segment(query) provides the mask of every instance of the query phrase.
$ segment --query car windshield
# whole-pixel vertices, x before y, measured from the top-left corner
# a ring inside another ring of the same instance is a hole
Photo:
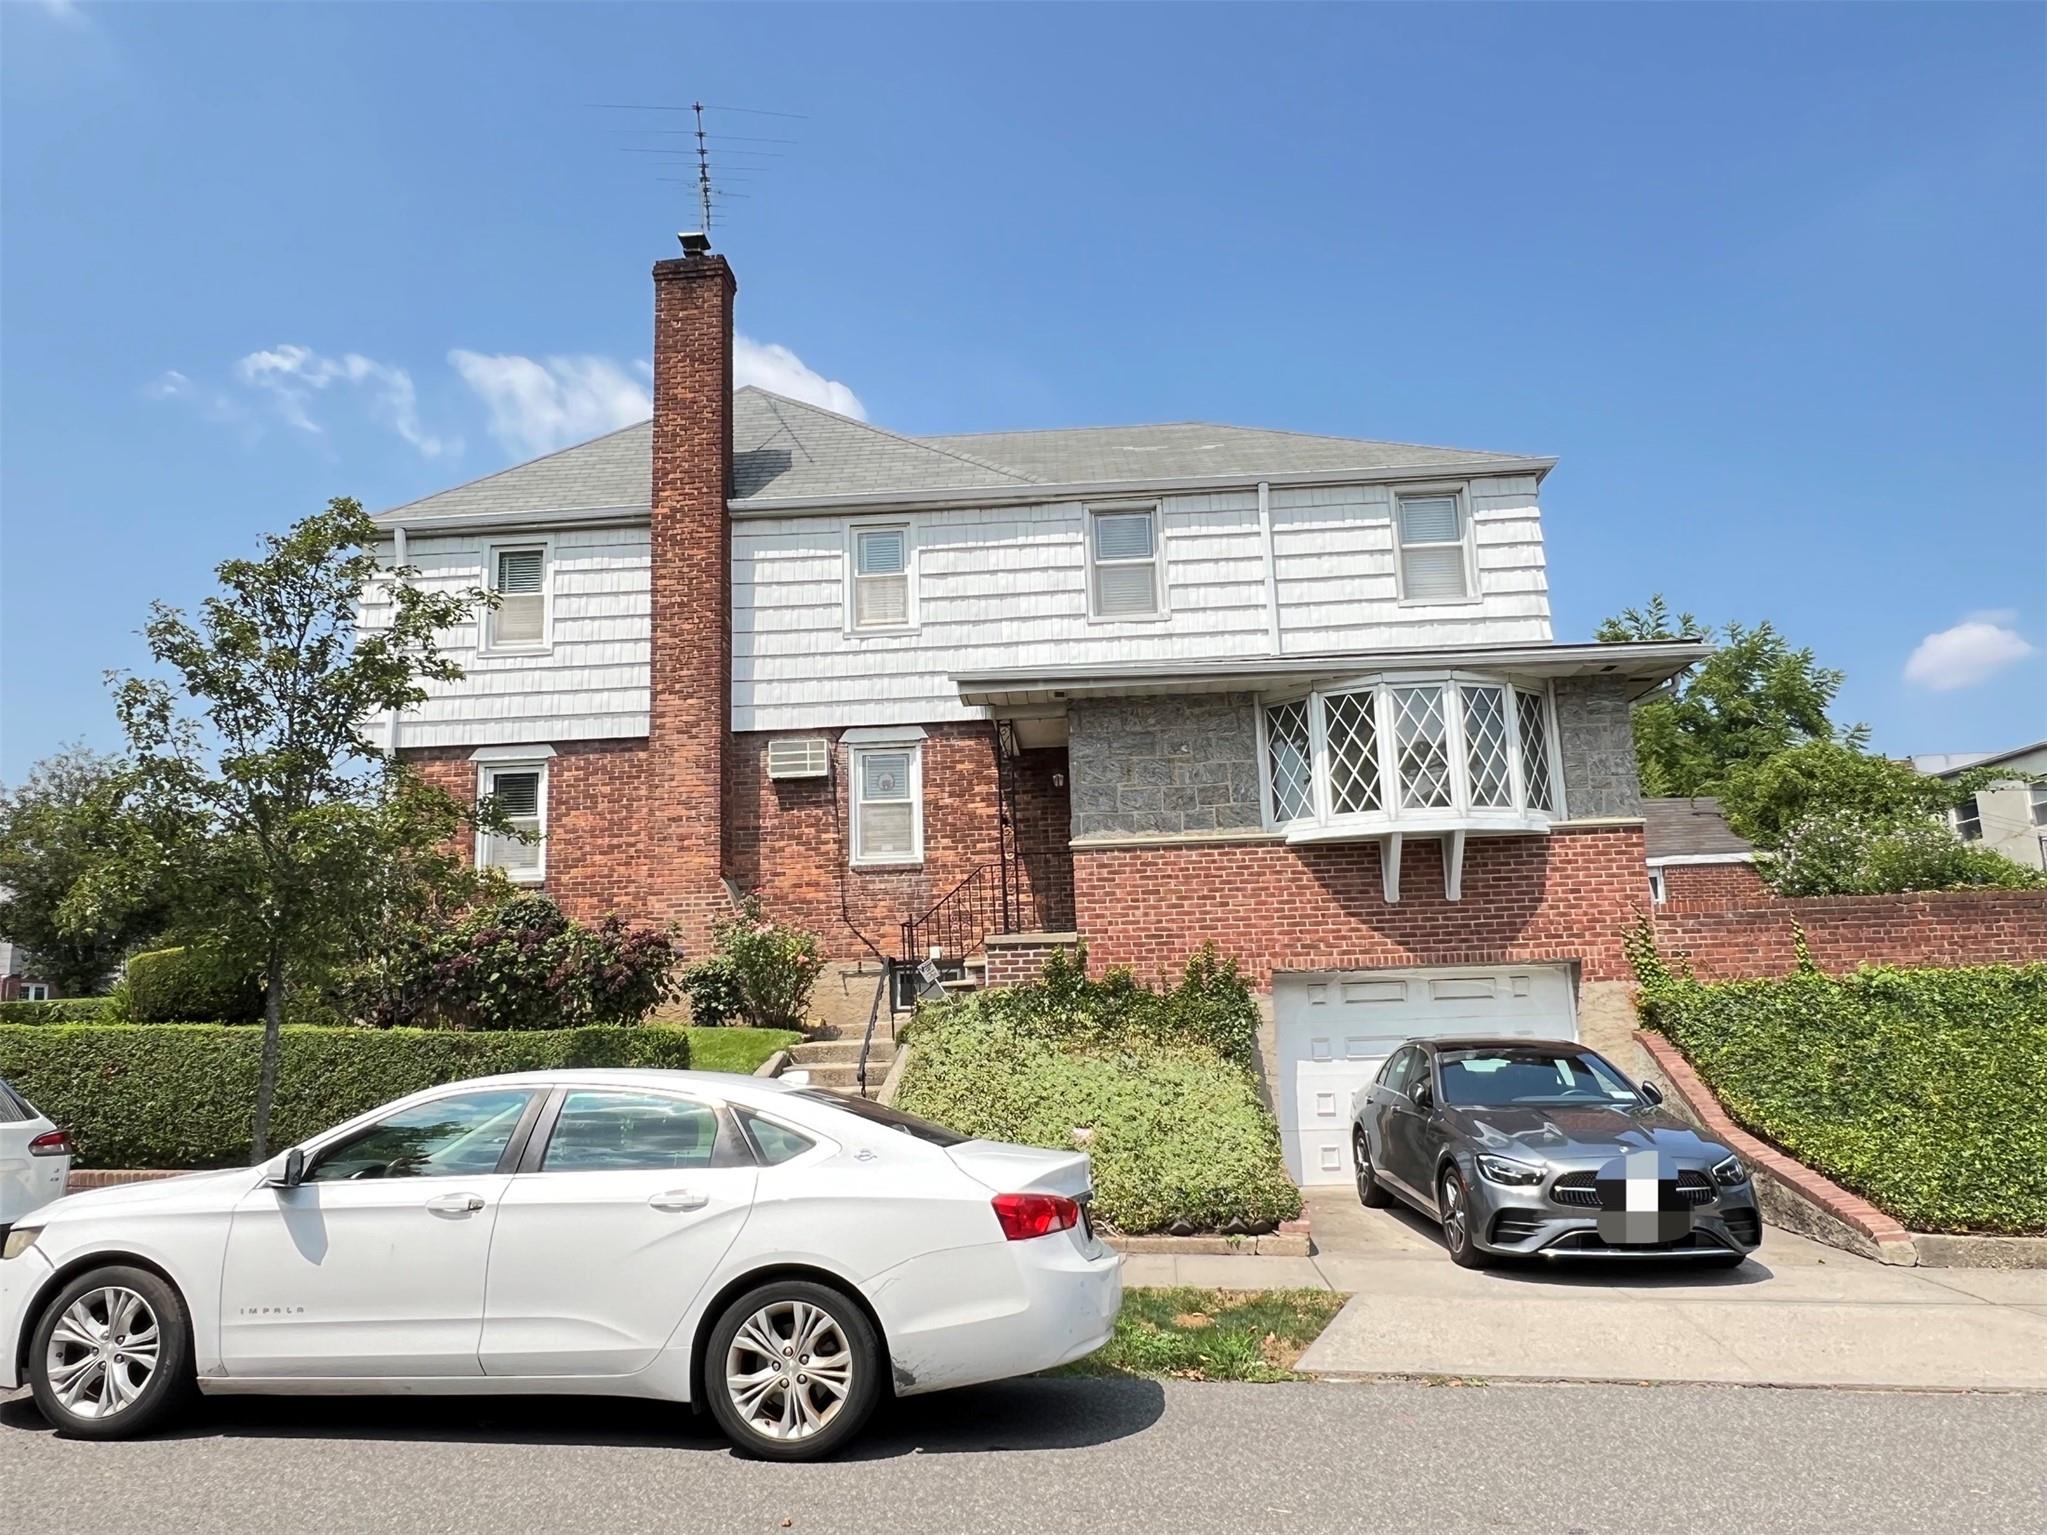
[[[1444,1102],[1452,1105],[1472,1107],[1553,1106],[1600,1104],[1635,1104],[1640,1101],[1633,1087],[1599,1057],[1588,1054],[1559,1054],[1554,1051],[1500,1047],[1439,1052],[1438,1061]]]
[[[970,1138],[926,1120],[857,1096],[816,1088],[795,1089],[794,1096],[829,1105],[866,1120],[940,1147],[949,1147],[967,1142]]]

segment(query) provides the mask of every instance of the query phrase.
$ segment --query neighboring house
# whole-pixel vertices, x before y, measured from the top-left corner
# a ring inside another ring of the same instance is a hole
[[[1701,900],[1768,900],[1772,894],[1756,870],[1754,846],[1729,829],[1716,797],[1644,798],[1645,847],[1650,895],[1655,904]]]
[[[1559,644],[1552,637],[1539,491],[1553,459],[1202,424],[906,437],[731,381],[733,275],[690,236],[686,256],[655,265],[654,420],[381,514],[393,557],[439,587],[492,586],[503,605],[450,637],[467,677],[388,725],[390,744],[458,793],[489,793],[543,840],[493,842],[477,852],[585,915],[612,909],[680,925],[693,951],[738,890],[759,890],[772,913],[815,929],[835,956],[957,959],[983,949],[1005,974],[1078,937],[1093,962],[1168,973],[1211,939],[1273,993],[1267,1053],[1295,1175],[1317,1182],[1346,1177],[1348,1095],[1412,1033],[1500,1029],[1618,1039],[1629,1024],[1621,935],[1645,901],[1643,815],[1632,750],[1631,702],[1708,653],[1699,643]]]
[[[0,937],[0,1001],[48,1001],[55,993],[50,984],[41,977],[33,956],[9,940]]]
[[[1950,823],[1962,839],[1979,842],[2014,861],[2036,869],[2047,868],[2047,783],[2030,783],[2018,779],[1976,793],[1950,813]],[[1950,777],[1967,769],[2000,767],[2022,775],[2047,776],[2047,741],[2042,741],[2001,753],[1914,755],[1913,767],[1924,776]]]

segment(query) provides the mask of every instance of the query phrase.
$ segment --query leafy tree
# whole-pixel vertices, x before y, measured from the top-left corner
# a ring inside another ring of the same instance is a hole
[[[82,745],[71,746],[37,764],[20,787],[0,793],[0,934],[35,954],[44,978],[73,995],[96,993],[128,952],[163,930],[165,907],[161,880],[131,878],[120,900],[107,900],[88,921],[68,925],[63,909],[75,886],[95,864],[121,852],[127,808],[136,784],[130,766],[118,757],[96,753]]]
[[[1845,677],[1840,671],[1819,666],[1811,649],[1795,648],[1767,621],[1752,628],[1732,622],[1716,634],[1687,613],[1672,614],[1660,593],[1641,609],[1630,608],[1602,622],[1594,636],[1601,642],[1614,643],[1718,637],[1720,647],[1698,666],[1637,706],[1635,728],[1638,770],[1644,792],[1653,796],[1721,794],[1734,771],[1812,742],[1836,743],[1859,751],[1869,736],[1865,726],[1838,727],[1828,714]]]
[[[229,560],[216,569],[221,591],[205,600],[197,623],[159,602],[143,632],[152,657],[175,678],[115,677],[116,708],[131,743],[136,781],[135,837],[172,876],[178,935],[223,966],[261,977],[267,1000],[252,1144],[258,1161],[266,1155],[287,988],[329,972],[352,957],[367,925],[464,900],[468,880],[446,839],[471,814],[490,830],[507,829],[492,806],[470,812],[381,754],[363,732],[373,717],[422,702],[428,684],[459,680],[461,669],[439,649],[439,635],[492,597],[480,590],[444,592],[410,585],[411,570],[379,567],[373,524],[354,500],[340,497],[281,536],[266,537],[263,558]],[[90,921],[103,900],[119,900],[125,865],[113,863],[82,883],[69,904],[75,921]],[[357,630],[357,603],[372,592],[386,605],[387,623],[375,631]]]
[[[2047,884],[2047,876],[1977,843],[1962,842],[1945,822],[1923,817],[1884,821],[1847,806],[1823,806],[1786,828],[1764,870],[1774,889],[1785,896],[1867,894],[1980,887],[2031,888]]]
[[[1793,747],[1758,761],[1744,763],[1730,771],[1719,790],[1721,805],[1734,829],[1767,849],[1777,846],[1794,827],[1820,813],[1835,810],[1854,815],[1870,825],[1888,827],[1944,818],[1949,810],[1988,787],[2028,776],[1992,768],[1970,770],[1944,778],[1921,775],[1907,762],[1862,751],[1837,741],[1816,741]]]

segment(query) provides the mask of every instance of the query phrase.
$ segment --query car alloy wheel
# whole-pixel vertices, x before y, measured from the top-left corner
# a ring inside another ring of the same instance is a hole
[[[1354,1130],[1353,1149],[1357,1191],[1361,1205],[1367,1208],[1384,1208],[1390,1201],[1387,1192],[1379,1183],[1370,1159],[1369,1144],[1362,1128]]]
[[[1469,1194],[1462,1178],[1454,1167],[1444,1170],[1438,1188],[1439,1217],[1447,1249],[1453,1262],[1463,1267],[1477,1269],[1491,1266],[1494,1258],[1478,1246],[1473,1233]]]
[[[108,1420],[126,1411],[140,1399],[156,1372],[163,1337],[155,1310],[139,1292],[122,1286],[107,1286],[86,1292],[66,1307],[53,1328],[46,1348],[45,1369],[52,1395],[67,1412],[81,1419]]]
[[[787,1299],[764,1305],[741,1323],[726,1352],[725,1383],[732,1406],[749,1429],[767,1438],[782,1441],[806,1441],[831,1426],[855,1386],[855,1360],[841,1324],[823,1307],[805,1300]]]

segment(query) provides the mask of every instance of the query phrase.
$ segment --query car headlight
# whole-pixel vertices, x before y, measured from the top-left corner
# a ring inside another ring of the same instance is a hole
[[[1721,1186],[1730,1187],[1738,1186],[1748,1181],[1749,1171],[1737,1156],[1731,1155],[1711,1168],[1711,1174],[1715,1182]]]
[[[1505,1185],[1527,1186],[1541,1183],[1545,1173],[1541,1167],[1490,1154],[1480,1154],[1476,1159],[1479,1170],[1488,1180]]]
[[[4,1247],[0,1247],[0,1258],[13,1259],[31,1248],[39,1236],[42,1228],[16,1225],[7,1232]]]

